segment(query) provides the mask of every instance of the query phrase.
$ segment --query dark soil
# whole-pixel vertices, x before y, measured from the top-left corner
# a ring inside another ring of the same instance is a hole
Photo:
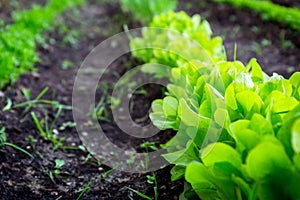
[[[125,187],[129,187],[154,198],[153,185],[147,183],[147,174],[132,174],[114,170],[110,173],[106,173],[111,169],[90,156],[88,152],[78,149],[78,146],[82,145],[75,128],[70,128],[60,131],[59,126],[65,122],[73,121],[72,111],[64,110],[57,123],[58,137],[66,136],[63,145],[73,149],[54,149],[53,144],[42,139],[29,113],[23,115],[24,109],[23,107],[0,113],[0,124],[6,127],[7,141],[26,149],[35,156],[31,158],[25,154],[8,146],[1,147],[0,156],[0,199],[76,199],[85,186],[91,181],[90,187],[81,199],[129,199],[130,194],[134,199],[142,199]],[[50,87],[43,99],[55,100],[65,105],[71,105],[73,86],[77,70],[83,60],[93,48],[108,37],[122,31],[123,24],[129,24],[129,28],[139,27],[138,23],[133,23],[129,16],[124,17],[117,3],[92,0],[76,10],[68,12],[62,17],[58,18],[58,22],[65,22],[68,28],[64,29],[59,26],[45,35],[49,43],[48,47],[39,47],[38,52],[42,61],[36,65],[38,72],[22,75],[15,84],[6,88],[0,100],[0,108],[6,106],[6,99],[10,98],[14,105],[26,101],[21,89],[30,89],[32,98],[37,96],[45,87]],[[300,48],[299,33],[290,31],[278,24],[262,21],[258,15],[247,11],[234,9],[229,6],[212,3],[208,0],[197,3],[190,1],[181,1],[180,8],[191,14],[198,13],[211,24],[214,34],[222,36],[228,53],[228,59],[232,60],[234,42],[238,45],[237,58],[245,64],[255,56],[268,74],[275,72],[289,77],[291,73],[300,69]],[[132,118],[140,123],[149,123],[148,113],[152,100],[163,96],[160,87],[149,85],[144,88],[148,93],[144,94],[137,94],[132,97],[133,107]],[[170,182],[170,166],[155,172],[158,183],[159,199],[177,199],[183,190],[183,181]],[[100,121],[108,136],[117,144],[124,147],[132,147],[141,152],[140,144],[146,141],[127,136],[115,126],[110,113],[106,121]],[[118,80],[115,74],[122,75],[131,67],[140,63],[125,55],[110,66],[114,74],[108,74],[101,83],[108,85]],[[49,170],[53,170],[55,165],[55,159],[64,160],[66,164],[60,169],[68,174],[64,177],[55,176],[53,182],[49,176]],[[51,122],[54,118],[56,110],[50,107],[32,108],[40,120],[47,114]],[[167,131],[159,134],[149,139],[157,144],[164,143],[172,136],[173,132]],[[97,93],[97,99],[111,92],[100,87]],[[69,68],[63,69],[62,64],[67,61],[74,63]],[[30,135],[37,141],[30,141]]]
[[[272,0],[272,2],[283,6],[289,7],[293,7],[300,8],[300,3],[298,1],[288,0]]]

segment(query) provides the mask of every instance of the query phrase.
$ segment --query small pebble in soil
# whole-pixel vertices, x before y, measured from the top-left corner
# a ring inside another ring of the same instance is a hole
[[[53,129],[53,134],[58,135],[59,133],[57,129]]]
[[[58,192],[51,192],[51,195],[53,195],[57,196],[58,194]]]
[[[88,137],[88,133],[86,132],[82,132],[82,135],[86,137],[87,135]]]
[[[33,72],[31,73],[32,77],[37,79],[40,78],[40,74],[35,72]]]
[[[104,171],[102,167],[100,167],[97,169],[101,172],[103,172]]]
[[[13,186],[13,182],[10,180],[8,180],[7,183],[9,186]]]

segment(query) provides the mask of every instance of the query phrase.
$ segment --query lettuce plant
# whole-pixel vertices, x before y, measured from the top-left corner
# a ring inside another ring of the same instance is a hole
[[[152,1],[146,0],[120,0],[121,5],[122,9],[126,12],[130,11],[136,19],[141,21],[142,23],[146,23],[150,22],[155,15],[159,15],[159,14],[167,12],[171,10],[175,10],[177,6],[178,2],[177,0],[150,0]]]
[[[238,61],[229,62],[224,58],[223,47],[221,42],[215,47],[210,45],[213,39],[205,40],[196,38],[202,34],[192,34],[186,31],[196,20],[184,14],[169,13],[155,18],[151,24],[160,27],[175,30],[188,39],[196,40],[203,49],[198,53],[199,59],[195,56],[181,59],[172,54],[169,47],[180,49],[193,54],[194,49],[187,45],[192,43],[177,39],[181,37],[169,37],[169,32],[155,35],[150,28],[143,33],[143,38],[136,38],[131,40],[131,49],[148,45],[152,42],[160,42],[166,50],[149,49],[137,51],[132,54],[146,62],[156,62],[164,64],[168,64],[172,67],[168,75],[170,83],[167,87],[168,91],[165,98],[153,101],[150,117],[154,125],[162,130],[171,129],[178,131],[176,135],[167,143],[163,145],[168,151],[164,158],[175,165],[172,170],[172,181],[184,177],[193,187],[185,191],[185,198],[191,197],[193,193],[204,199],[300,199],[299,187],[300,179],[299,163],[300,141],[300,73],[296,72],[288,80],[275,73],[271,76],[265,74],[255,59],[251,59],[246,66]],[[161,74],[160,70],[146,68],[146,72]],[[180,19],[167,21],[174,15]],[[203,57],[208,55],[210,63],[205,61]],[[199,20],[194,27],[200,27]],[[211,33],[207,30],[206,35],[210,37]],[[215,48],[206,48],[208,46]]]
[[[186,13],[182,12],[176,13],[170,11],[166,14],[162,14],[154,17],[152,22],[148,25],[153,28],[145,28],[142,33],[142,38],[132,38],[130,42],[130,47],[135,50],[132,52],[133,56],[137,57],[147,63],[150,62],[164,64],[173,67],[178,67],[185,63],[187,59],[202,59],[203,62],[207,62],[221,60],[225,58],[221,37],[212,37],[212,32],[210,26],[207,21],[201,19],[200,15],[195,15],[191,18]],[[154,45],[160,47],[162,47],[154,49],[150,47]],[[184,56],[179,56],[174,52],[179,52]],[[195,48],[195,43],[199,46],[203,48]]]

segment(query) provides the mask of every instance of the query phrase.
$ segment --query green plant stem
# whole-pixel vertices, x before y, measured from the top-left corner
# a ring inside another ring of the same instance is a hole
[[[34,156],[25,150],[18,146],[8,142],[4,142],[3,145],[11,146],[12,147],[26,154],[32,158],[34,158]]]
[[[80,200],[81,198],[88,189],[89,189],[92,182],[93,181],[89,181],[88,183],[84,188],[76,199],[76,200]]]

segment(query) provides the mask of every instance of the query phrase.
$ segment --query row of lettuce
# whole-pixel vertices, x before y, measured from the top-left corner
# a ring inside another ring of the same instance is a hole
[[[228,4],[239,9],[247,9],[255,12],[259,14],[263,20],[273,21],[281,24],[293,30],[300,32],[300,21],[298,20],[300,17],[300,11],[298,7],[293,6],[293,2],[290,0],[290,7],[281,6],[281,5],[274,3],[270,0],[217,0],[213,0],[213,2],[218,3]],[[138,20],[145,24],[146,23],[150,22],[153,16],[163,13],[169,10],[175,10],[178,4],[178,0],[154,0],[150,1],[144,0],[120,0],[123,10],[129,12]]]
[[[197,15],[190,17],[184,12],[175,13],[171,11],[166,14],[162,14],[154,17],[148,28],[144,28],[141,37],[132,37],[130,43],[132,54],[146,63],[155,63],[164,64],[160,67],[148,64],[142,69],[146,72],[161,78],[167,78],[169,82],[165,98],[155,100],[152,105],[151,121],[161,130],[172,129],[178,132],[169,142],[163,145],[169,152],[163,157],[174,165],[172,172],[172,180],[177,180],[183,178],[189,183],[185,189],[184,195],[186,199],[195,199],[199,197],[203,199],[300,199],[300,191],[300,72],[296,72],[288,79],[275,73],[271,76],[265,74],[254,58],[246,65],[236,60],[232,61],[227,61],[222,39],[218,37],[212,37],[212,33],[209,23]]]
[[[83,0],[49,0],[45,6],[33,5],[31,9],[29,10],[18,12],[12,12],[12,18],[14,23],[6,25],[4,21],[0,21],[0,89],[9,83],[12,83],[16,81],[20,74],[33,70],[35,70],[34,65],[40,59],[36,51],[37,44],[45,44],[45,40],[42,34],[42,32],[49,30],[54,26],[56,16],[68,8],[73,7],[83,2]]]
[[[215,2],[229,4],[235,7],[245,9],[249,9],[258,13],[264,20],[268,20],[277,22],[299,32],[300,32],[300,21],[298,20],[300,17],[300,12],[299,8],[295,7],[284,7],[267,0],[246,0],[248,1],[242,0],[214,0]]]

